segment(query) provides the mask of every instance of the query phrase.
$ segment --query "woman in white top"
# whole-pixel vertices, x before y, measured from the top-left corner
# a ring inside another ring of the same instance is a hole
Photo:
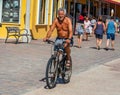
[[[88,17],[86,17],[86,19],[84,21],[84,31],[85,29],[84,34],[86,38],[85,40],[88,41],[88,36],[90,32],[89,28],[91,25],[91,23]]]

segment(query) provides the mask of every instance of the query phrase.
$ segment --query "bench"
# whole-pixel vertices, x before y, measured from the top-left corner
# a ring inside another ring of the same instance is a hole
[[[28,34],[28,30],[26,29],[19,29],[19,27],[6,27],[7,31],[7,35],[6,38],[5,43],[7,43],[7,41],[10,36],[14,36],[16,39],[16,45],[19,41],[19,38],[22,36],[26,36],[27,40],[27,44],[29,40],[28,36],[31,36]]]

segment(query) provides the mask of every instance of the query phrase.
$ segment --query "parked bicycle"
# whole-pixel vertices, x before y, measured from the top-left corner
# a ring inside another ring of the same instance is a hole
[[[72,72],[72,60],[70,57],[71,61],[70,59],[71,63],[70,61],[70,66],[68,69],[66,66],[67,58],[66,53],[64,49],[64,48],[65,40],[63,43],[58,45],[58,48],[56,52],[54,52],[54,55],[53,53],[48,61],[46,69],[46,83],[49,89],[54,88],[56,86],[58,78],[61,78],[63,81],[63,83],[69,83],[70,81],[71,76]],[[46,42],[51,43],[54,45],[54,42],[53,42],[49,40]]]

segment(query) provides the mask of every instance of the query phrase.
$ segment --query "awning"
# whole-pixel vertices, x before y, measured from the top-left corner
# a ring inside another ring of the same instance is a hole
[[[110,3],[114,3],[115,4],[120,5],[120,0],[103,0]]]

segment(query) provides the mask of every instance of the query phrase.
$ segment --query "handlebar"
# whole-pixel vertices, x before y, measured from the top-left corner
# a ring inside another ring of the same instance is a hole
[[[47,42],[49,44],[54,44],[55,42],[51,40],[48,39],[44,42]]]

